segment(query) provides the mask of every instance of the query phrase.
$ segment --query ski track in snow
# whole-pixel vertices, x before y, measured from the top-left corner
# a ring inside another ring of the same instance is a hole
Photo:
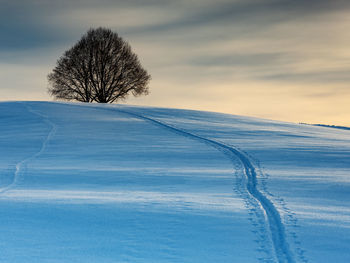
[[[261,192],[257,189],[257,173],[252,161],[250,160],[249,156],[239,149],[214,140],[203,137],[172,126],[157,120],[139,114],[119,109],[103,109],[116,111],[133,116],[137,118],[145,120],[162,127],[184,136],[190,138],[203,142],[225,153],[234,164],[237,157],[243,167],[244,173],[246,177],[245,186],[247,193],[257,202],[259,207],[262,209],[265,215],[265,219],[269,227],[270,237],[272,241],[275,256],[277,261],[281,263],[285,262],[290,263],[296,262],[293,254],[286,239],[285,229],[279,213],[272,202]]]
[[[57,129],[57,126],[49,120],[47,116],[37,112],[31,109],[28,105],[24,104],[24,105],[28,111],[42,118],[44,122],[51,126],[51,130],[50,131],[43,142],[39,151],[32,155],[24,159],[16,164],[13,179],[11,183],[5,187],[0,189],[0,194],[4,193],[17,185],[20,179],[20,176],[23,169],[27,163],[41,155],[45,150],[47,146],[48,143],[55,133]]]
[[[191,133],[173,126],[162,122],[155,119],[121,109],[113,108],[113,109],[94,107],[96,109],[120,112],[137,118],[145,120],[183,136],[196,140],[211,146],[224,153],[236,167],[236,170],[241,167],[245,176],[237,183],[236,187],[238,188],[242,185],[246,194],[241,193],[247,205],[253,207],[251,213],[255,213],[261,209],[264,214],[269,229],[269,233],[276,260],[281,263],[282,262],[292,263],[296,262],[295,257],[289,247],[286,237],[285,229],[280,214],[270,199],[257,189],[257,176],[261,173],[259,167],[255,167],[251,156],[238,148],[210,139]],[[48,116],[33,110],[29,105],[23,104],[28,111],[42,118],[43,121],[51,127],[51,129],[44,140],[39,151],[17,163],[12,182],[7,186],[0,189],[0,194],[4,193],[17,185],[19,181],[24,168],[29,162],[42,154],[46,149],[48,143],[56,132],[57,126],[49,120]],[[266,181],[264,181],[263,189],[266,195],[272,196],[266,191]],[[259,261],[267,262],[267,259],[259,258]],[[269,242],[266,240],[262,237],[263,242]],[[240,163],[237,167],[237,158]],[[235,189],[240,193],[240,189]],[[303,262],[307,262],[304,258]]]

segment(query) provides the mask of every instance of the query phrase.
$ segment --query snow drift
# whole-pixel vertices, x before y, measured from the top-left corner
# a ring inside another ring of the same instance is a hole
[[[0,227],[1,262],[349,262],[350,226],[350,131],[215,113],[184,110],[118,105],[36,102],[2,102],[0,106],[0,207],[2,223]]]

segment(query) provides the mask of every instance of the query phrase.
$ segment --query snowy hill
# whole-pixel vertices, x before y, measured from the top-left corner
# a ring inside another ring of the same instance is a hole
[[[184,110],[116,105],[39,102],[1,102],[0,107],[0,248],[0,262],[182,262],[350,262],[350,131],[323,127],[310,126],[215,113]]]

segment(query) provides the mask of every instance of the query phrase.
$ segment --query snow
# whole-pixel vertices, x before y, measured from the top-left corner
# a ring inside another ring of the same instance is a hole
[[[217,113],[174,109],[118,105],[40,102],[1,102],[0,107],[0,207],[2,223],[0,227],[0,262],[350,262],[350,130],[289,123]]]

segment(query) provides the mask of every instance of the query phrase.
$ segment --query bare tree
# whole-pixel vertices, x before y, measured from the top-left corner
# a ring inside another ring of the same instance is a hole
[[[78,43],[64,53],[62,57],[58,59],[56,66],[48,76],[50,86],[48,91],[55,99],[74,100],[85,102],[113,103],[121,99],[125,99],[130,93],[135,96],[148,94],[148,84],[151,77],[141,65],[136,54],[133,53],[129,44],[120,37],[109,29],[103,28],[91,29],[82,37]]]

